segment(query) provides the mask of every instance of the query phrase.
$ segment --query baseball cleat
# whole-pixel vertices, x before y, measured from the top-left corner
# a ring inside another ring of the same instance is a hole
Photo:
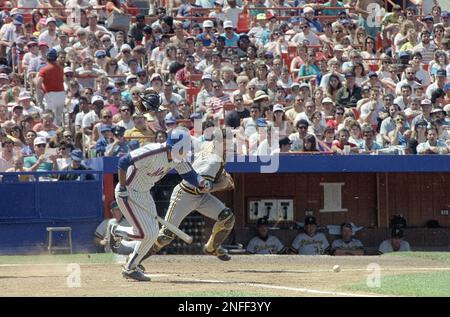
[[[220,246],[214,251],[213,252],[209,252],[206,248],[206,246],[205,245],[203,249],[204,253],[215,256],[222,261],[227,261],[231,260],[231,257],[226,249]]]
[[[147,276],[142,272],[140,270],[134,269],[136,270],[123,270],[122,272],[122,276],[127,279],[132,279],[138,281],[142,281],[147,282],[151,281],[151,278]]]

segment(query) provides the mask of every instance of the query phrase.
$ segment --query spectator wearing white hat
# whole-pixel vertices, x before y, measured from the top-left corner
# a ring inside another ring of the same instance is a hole
[[[70,89],[70,85],[73,80],[74,82],[74,70],[70,67],[64,67],[63,72],[64,70],[64,87],[65,91],[69,90]],[[78,83],[77,81],[76,83]],[[67,95],[66,97],[68,97]]]
[[[429,124],[431,124],[431,118],[432,104],[431,100],[427,99],[423,99],[420,103],[422,113],[418,115],[412,120],[411,125],[415,127],[418,122],[425,121]]]
[[[34,171],[42,172],[47,171],[57,170],[58,165],[57,164],[57,155],[49,155],[47,158],[45,154],[47,143],[46,139],[43,137],[36,137],[34,141],[34,149],[35,153],[33,155],[29,156],[24,159],[24,167],[29,168]]]
[[[213,29],[214,25],[212,21],[210,20],[205,20],[203,23],[203,32],[196,37],[196,39],[202,41],[203,46],[207,47],[214,43],[215,39],[215,37]]]
[[[132,50],[130,46],[127,44],[123,44],[120,49],[120,55],[121,57],[118,62],[119,69],[124,73],[130,72],[129,71],[128,61],[132,58],[131,51]]]
[[[222,33],[222,35],[225,39],[225,46],[228,47],[233,47],[238,46],[239,36],[240,35],[236,34],[234,30],[235,26],[232,21],[228,20],[226,21],[225,21],[223,25],[224,33]]]
[[[29,115],[34,116],[37,114],[40,116],[42,113],[42,109],[32,104],[31,99],[32,99],[30,93],[27,91],[22,91],[19,95],[19,103],[23,108],[23,115]]]
[[[39,37],[39,41],[48,43],[49,47],[53,47],[59,44],[59,42],[57,34],[57,27],[55,18],[51,17],[48,17],[46,21],[47,30],[41,33]]]

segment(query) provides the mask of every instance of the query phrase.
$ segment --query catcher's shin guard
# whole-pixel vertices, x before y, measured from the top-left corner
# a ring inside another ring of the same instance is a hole
[[[157,253],[166,246],[170,244],[176,237],[176,235],[166,228],[164,226],[160,231],[156,241],[148,252],[144,257],[143,260],[144,260]]]
[[[212,254],[216,253],[220,246],[225,240],[228,236],[233,228],[235,220],[235,217],[233,213],[229,208],[225,208],[218,216],[218,220],[213,226],[211,235],[209,239],[204,248],[205,252]]]

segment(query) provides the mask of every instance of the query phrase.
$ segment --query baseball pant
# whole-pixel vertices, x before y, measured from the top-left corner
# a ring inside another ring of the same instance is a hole
[[[117,249],[113,252],[121,255],[127,255],[131,254],[134,250],[136,246],[137,241],[121,241]]]
[[[45,93],[44,97],[45,109],[49,109],[52,110],[55,116],[55,124],[61,126],[62,123],[64,119],[63,116],[65,101],[65,93],[66,92],[63,91],[59,92],[51,92]]]
[[[116,188],[116,200],[121,211],[131,226],[133,228],[118,226],[115,232],[123,230],[121,235],[125,236],[129,239],[137,241],[135,245],[133,253],[130,255],[129,260],[125,267],[128,270],[134,270],[140,263],[157,239],[159,228],[159,224],[156,218],[156,207],[150,192],[139,192],[131,190],[129,192],[129,196],[125,198],[118,197],[118,185]]]
[[[195,210],[207,217],[218,221],[218,216],[226,207],[221,201],[211,194],[195,195],[184,191],[178,184],[174,189],[171,197],[171,201],[166,215],[165,220],[178,227],[186,216],[190,213]]]

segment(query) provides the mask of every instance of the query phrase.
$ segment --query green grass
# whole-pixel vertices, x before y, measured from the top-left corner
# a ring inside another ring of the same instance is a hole
[[[381,282],[381,288],[370,288],[364,283],[350,285],[345,288],[354,291],[358,291],[388,295],[403,296],[415,296],[436,297],[443,296],[447,297],[450,296],[450,272],[448,271],[438,272],[395,275],[382,277]]]
[[[395,256],[406,257],[419,258],[423,259],[440,261],[445,262],[449,262],[450,264],[450,252],[392,252],[394,253],[390,253],[383,255],[384,257]]]
[[[100,253],[98,254],[92,254],[52,255],[39,255],[17,256],[0,256],[0,264],[37,264],[66,263],[78,263],[82,264],[99,263],[114,263],[114,255],[111,253]]]

